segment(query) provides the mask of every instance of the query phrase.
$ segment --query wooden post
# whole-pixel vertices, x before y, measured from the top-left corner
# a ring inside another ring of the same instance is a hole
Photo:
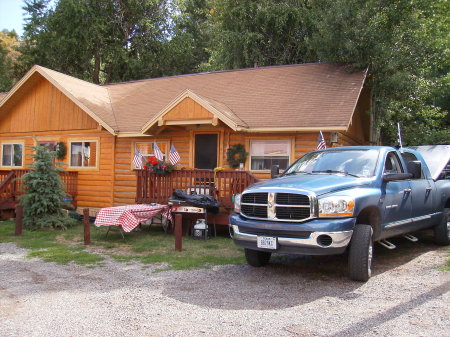
[[[180,214],[176,214],[175,217],[175,250],[178,251],[182,251],[182,215]]]
[[[19,204],[20,205],[17,205],[15,210],[16,212],[16,221],[15,232],[15,236],[20,236],[22,235],[23,219],[23,206]]]
[[[89,245],[91,243],[90,236],[90,232],[89,213],[89,208],[84,208],[83,211],[83,215],[84,233],[84,243],[85,245]]]

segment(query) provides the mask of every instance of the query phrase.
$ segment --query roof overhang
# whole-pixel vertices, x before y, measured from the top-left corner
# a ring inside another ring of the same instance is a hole
[[[167,105],[149,121],[145,124],[141,130],[142,133],[146,133],[155,125],[161,126],[168,125],[186,125],[207,124],[211,124],[214,126],[218,125],[218,121],[221,121],[235,131],[239,129],[245,129],[246,127],[245,123],[241,122],[241,123],[236,122],[237,118],[232,111],[222,104],[200,96],[188,89],[186,89],[181,93],[171,102]],[[207,110],[213,115],[213,118],[205,119],[191,119],[171,121],[164,120],[163,116],[169,112],[177,105],[186,98],[190,98]],[[213,105],[221,105],[220,109]]]
[[[47,80],[65,95],[76,105],[92,118],[103,127],[112,134],[115,135],[116,131],[89,108],[81,102],[63,86],[45,71],[45,68],[35,65],[20,79],[8,93],[0,102],[0,112],[2,107],[6,105],[9,101],[20,89],[24,87],[27,82],[36,74],[40,75]]]

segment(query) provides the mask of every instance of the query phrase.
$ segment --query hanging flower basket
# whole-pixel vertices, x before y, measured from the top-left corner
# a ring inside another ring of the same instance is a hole
[[[146,164],[144,165],[144,169],[149,171],[149,172],[162,175],[165,174],[172,172],[175,168],[171,163],[166,163],[168,162],[158,160],[155,156],[150,156]]]

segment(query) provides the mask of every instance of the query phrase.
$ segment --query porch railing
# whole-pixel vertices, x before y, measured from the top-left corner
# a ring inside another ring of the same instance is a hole
[[[211,170],[176,170],[168,174],[163,175],[152,173],[146,170],[135,170],[137,179],[136,203],[149,203],[153,202],[165,204],[172,195],[175,189],[179,189],[185,192],[195,192],[199,194],[208,194],[213,196],[220,201],[223,207],[230,209],[233,207],[232,196],[243,191],[245,188],[258,181],[258,179],[250,173],[246,171],[240,171],[228,170],[215,172]]]
[[[23,169],[18,169],[16,170],[0,170],[0,203],[10,199],[17,200],[25,192],[23,182],[17,178],[22,178],[24,174],[28,173],[31,170]],[[60,177],[61,177],[65,187],[65,191],[72,197],[72,200],[76,200],[77,190],[77,186],[78,172],[59,172]]]

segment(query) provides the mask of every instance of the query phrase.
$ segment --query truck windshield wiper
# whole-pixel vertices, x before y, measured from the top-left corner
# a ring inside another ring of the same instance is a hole
[[[301,171],[294,171],[284,174],[284,176],[299,174],[311,174],[311,172]]]
[[[355,174],[349,173],[345,171],[329,170],[320,170],[316,171],[312,171],[312,173],[326,173],[333,174],[337,173],[338,174],[342,174],[351,176],[356,177],[360,177],[360,176]]]

